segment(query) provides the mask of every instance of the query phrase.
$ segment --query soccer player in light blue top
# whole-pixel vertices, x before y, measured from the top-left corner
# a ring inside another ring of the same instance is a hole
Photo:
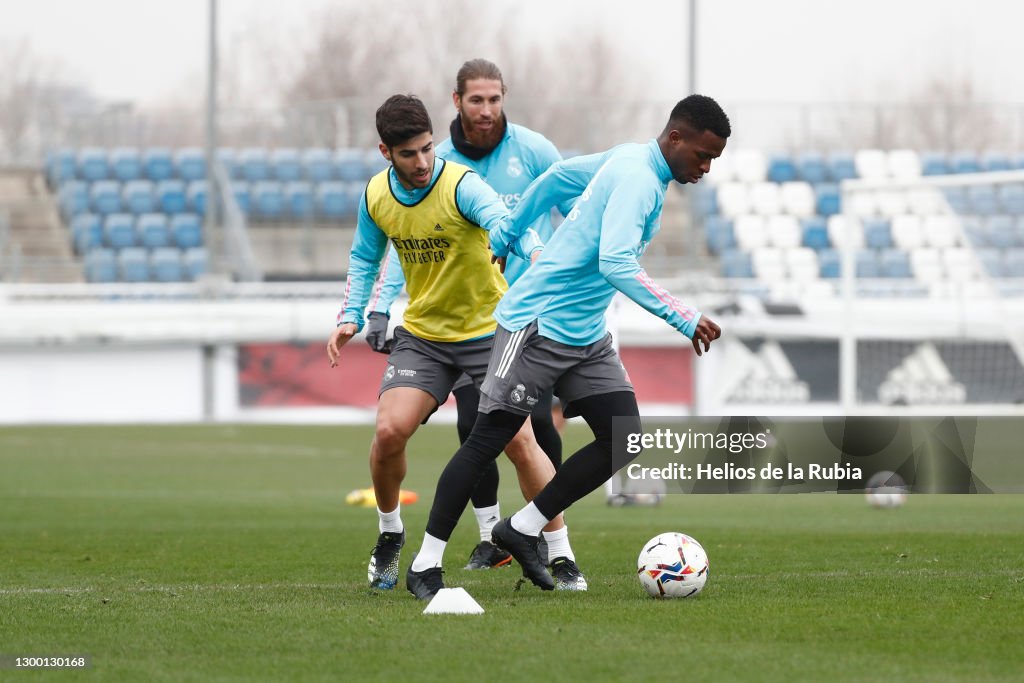
[[[407,585],[417,584],[421,595],[442,589],[441,564],[444,548],[465,506],[481,467],[494,460],[525,420],[532,399],[551,386],[563,401],[567,415],[582,415],[596,438],[570,457],[532,502],[493,528],[492,541],[510,552],[533,584],[550,591],[555,584],[537,553],[537,535],[549,520],[598,487],[636,455],[612,451],[612,423],[626,434],[640,433],[639,413],[633,389],[605,330],[604,313],[615,292],[619,290],[690,338],[698,356],[722,333],[718,325],[656,285],[637,262],[657,230],[668,182],[694,183],[710,171],[711,161],[721,155],[731,130],[727,116],[713,99],[693,94],[675,105],[661,134],[646,144],[624,144],[607,152],[557,163],[531,186],[513,213],[514,232],[557,201],[583,192],[537,262],[510,289],[494,313],[498,324],[474,430],[441,474],[421,550],[407,574]]]
[[[478,173],[498,194],[512,211],[530,183],[562,158],[555,146],[541,134],[508,121],[503,108],[506,89],[501,72],[495,64],[485,59],[475,59],[465,62],[458,71],[452,96],[457,115],[450,124],[450,137],[436,147],[437,157],[465,165]],[[471,498],[480,533],[480,541],[471,554],[466,569],[481,569],[509,565],[511,556],[490,543],[492,527],[501,517],[497,495],[499,480],[497,463],[487,465]],[[393,247],[371,301],[366,338],[371,347],[380,352],[389,352],[390,340],[386,337],[390,308],[406,282]],[[544,532],[559,589],[582,590],[587,585],[568,542],[568,531],[564,528]],[[552,392],[540,395],[530,414],[535,438],[557,470],[562,460],[562,442],[552,418]],[[458,414],[457,427],[461,443],[467,438],[478,415],[479,391],[464,375],[453,388]],[[529,268],[528,261],[509,253],[504,271],[505,278],[511,285]],[[553,232],[550,210],[540,211],[529,225],[545,243]],[[578,193],[557,204],[563,215],[567,215]]]

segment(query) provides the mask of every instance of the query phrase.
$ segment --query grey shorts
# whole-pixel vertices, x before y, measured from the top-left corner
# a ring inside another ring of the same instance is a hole
[[[485,374],[493,341],[493,337],[461,342],[433,342],[414,336],[402,327],[395,329],[393,348],[381,383],[380,394],[395,387],[411,387],[420,389],[430,394],[440,404],[444,403],[456,382],[463,374],[468,375],[472,383],[479,387]]]
[[[577,414],[572,408],[572,402],[586,397],[622,391],[634,391],[618,356],[612,345],[611,334],[587,346],[572,346],[563,344],[539,335],[536,321],[519,331],[511,332],[498,325],[493,342],[493,348],[485,379],[481,389],[480,412],[488,413],[500,409],[520,414],[529,414],[543,393],[553,388],[565,407],[564,412],[568,418]]]

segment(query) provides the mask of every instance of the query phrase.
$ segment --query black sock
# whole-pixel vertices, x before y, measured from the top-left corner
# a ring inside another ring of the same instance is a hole
[[[457,406],[457,428],[459,436],[460,444],[464,444],[468,438],[478,415],[479,397],[479,392],[474,385],[466,385],[453,390]],[[492,461],[489,465],[484,466],[480,478],[472,495],[472,503],[474,508],[485,508],[494,506],[498,503],[499,469],[496,461]]]
[[[525,416],[496,409],[493,413],[478,414],[475,426],[466,441],[452,457],[439,478],[434,500],[426,528],[427,533],[441,540],[447,541],[458,522],[480,478],[488,465],[494,465],[497,458],[525,422]]]

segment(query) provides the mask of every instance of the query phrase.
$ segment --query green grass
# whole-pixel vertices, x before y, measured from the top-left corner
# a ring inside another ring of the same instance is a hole
[[[0,654],[91,654],[89,672],[0,672],[7,679],[193,680],[456,681],[460,680],[905,681],[1020,681],[1024,634],[1024,495],[915,496],[899,511],[874,511],[857,495],[670,496],[660,508],[607,509],[598,493],[573,506],[568,516],[575,552],[591,583],[587,594],[544,593],[530,586],[514,592],[518,570],[468,572],[460,569],[477,538],[470,512],[448,546],[446,583],[465,587],[487,610],[482,616],[428,616],[404,589],[383,593],[367,590],[365,565],[377,532],[374,512],[344,505],[345,492],[368,485],[366,428],[236,426],[0,428]],[[711,557],[711,579],[696,599],[658,602],[645,597],[634,575],[636,555],[647,538],[668,530],[686,531],[701,541]],[[456,445],[453,426],[426,427],[413,439],[407,485],[423,497],[402,512],[410,533],[402,573],[419,545],[438,473]],[[506,513],[520,505],[510,467],[504,462],[501,500]],[[578,429],[567,438],[568,449],[579,445],[584,434]]]

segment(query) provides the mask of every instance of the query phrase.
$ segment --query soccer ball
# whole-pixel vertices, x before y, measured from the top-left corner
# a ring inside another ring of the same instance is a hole
[[[707,581],[709,570],[707,555],[700,543],[688,535],[675,532],[668,532],[657,535],[646,543],[640,553],[637,563],[637,575],[645,590],[654,598],[683,598],[697,595],[702,589]]]
[[[881,509],[901,507],[907,500],[907,487],[903,479],[896,473],[889,471],[880,471],[873,475],[869,480],[865,489],[865,498],[872,507]]]

